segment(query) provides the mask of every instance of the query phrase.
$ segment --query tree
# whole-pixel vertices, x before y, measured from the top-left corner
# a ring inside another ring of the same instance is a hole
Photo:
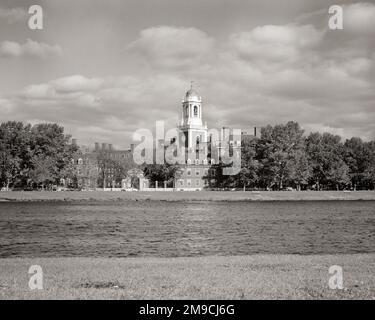
[[[166,163],[164,164],[148,164],[144,165],[143,170],[145,177],[149,179],[152,183],[155,183],[156,181],[161,182],[166,181],[168,185],[169,184],[173,183],[174,180],[179,177],[181,173],[181,169],[179,165]]]
[[[290,177],[291,182],[295,184],[297,188],[298,191],[300,191],[302,185],[307,185],[312,174],[309,162],[305,151],[304,149],[297,152],[296,152],[293,159],[292,160],[291,168]]]
[[[257,146],[257,158],[261,165],[259,172],[260,178],[266,188],[274,187],[280,190],[284,188],[284,183],[289,180],[293,170],[293,166],[296,162],[296,158],[302,151],[304,147],[304,132],[300,127],[298,123],[291,121],[284,125],[277,125],[273,127],[269,125],[262,129],[262,133]]]
[[[43,175],[50,177],[52,176],[55,181],[59,180],[61,172],[70,162],[77,147],[69,143],[70,136],[64,135],[64,129],[56,124],[47,123],[34,125],[33,127],[29,124],[24,124],[20,122],[11,121],[0,124],[0,179],[1,185],[8,187],[13,186],[24,187],[29,184],[36,183],[35,179],[39,181],[39,177]]]
[[[244,190],[251,185],[255,186],[258,180],[258,174],[257,174],[259,167],[259,163],[256,159],[256,150],[257,138],[243,138],[241,142],[241,169],[240,173],[234,176],[229,177],[234,183],[235,187],[243,187]]]
[[[338,159],[338,161],[333,162],[328,171],[327,176],[328,180],[333,184],[331,185],[335,185],[337,190],[339,190],[341,186],[345,186],[349,184],[350,184],[349,169],[349,168],[342,159]]]
[[[38,185],[41,184],[44,191],[45,186],[55,181],[56,180],[55,171],[56,162],[50,157],[46,157],[42,155],[37,155],[31,160],[33,168],[30,171],[29,175],[31,180]]]
[[[364,175],[365,181],[365,185],[368,189],[372,188],[373,190],[375,187],[375,141],[371,141],[371,142],[366,143],[366,147],[368,156],[368,163],[367,163]]]
[[[64,134],[64,128],[54,123],[35,124],[31,130],[32,137],[31,138],[30,148],[33,156],[37,156],[42,155],[46,157],[50,157],[54,162],[53,172],[57,180],[64,177],[61,174],[64,168],[70,164],[75,152],[79,151],[76,145],[70,143],[70,136]]]
[[[344,146],[344,160],[346,164],[349,168],[350,181],[354,189],[360,189],[365,188],[366,182],[365,176],[366,168],[368,167],[370,159],[369,149],[365,143],[363,142],[361,138],[353,137],[353,138],[346,140]]]
[[[29,154],[30,125],[25,125],[21,122],[10,121],[5,123],[0,123],[0,184],[8,189],[10,186],[14,186],[25,177],[25,171],[28,167],[27,162]]]
[[[321,186],[325,186],[325,188],[337,188],[337,186],[349,182],[348,177],[349,171],[343,160],[344,148],[340,136],[329,133],[325,133],[321,134],[316,132],[309,135],[306,142],[306,147],[312,170],[312,174],[311,178],[314,183],[317,190],[321,190]]]

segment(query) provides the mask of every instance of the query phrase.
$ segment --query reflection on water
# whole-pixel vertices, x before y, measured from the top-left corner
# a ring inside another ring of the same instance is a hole
[[[298,253],[302,254],[375,252],[375,201],[290,202],[134,202],[114,203],[0,203],[0,257],[36,257],[89,256],[93,257],[162,256],[239,255],[261,253]]]

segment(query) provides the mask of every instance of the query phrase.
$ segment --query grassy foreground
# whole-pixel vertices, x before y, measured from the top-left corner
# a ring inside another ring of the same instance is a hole
[[[375,299],[375,254],[357,254],[355,255],[319,255],[310,256],[288,255],[264,255],[221,257],[169,258],[46,258],[40,259],[18,258],[0,259],[0,299],[327,299]],[[44,273],[44,289],[31,291],[28,287],[29,276],[28,271],[29,267],[35,264],[41,265]],[[333,290],[328,287],[329,274],[328,270],[331,265],[340,265],[343,269],[344,290]]]
[[[10,192],[0,192],[0,201],[126,201],[130,200],[139,201],[145,200],[166,201],[300,201],[323,200],[375,200],[375,191],[354,191],[350,192],[338,191],[303,191],[299,192],[295,191],[291,192],[285,191],[264,191],[258,192],[244,191],[237,191],[233,192],[227,191],[210,191],[188,192],[165,192],[161,191],[151,192],[131,192],[89,191],[49,192]]]

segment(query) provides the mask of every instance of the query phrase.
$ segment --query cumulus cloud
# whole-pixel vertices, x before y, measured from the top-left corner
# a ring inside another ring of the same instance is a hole
[[[180,113],[180,100],[188,84],[175,76],[165,75],[158,75],[148,78],[129,76],[115,76],[89,78],[82,75],[75,75],[52,80],[48,82],[30,85],[26,87],[16,95],[0,101],[1,106],[6,104],[14,106],[11,113],[0,112],[2,120],[15,119],[25,121],[33,120],[58,122],[69,128],[70,132],[84,141],[93,142],[97,140],[106,139],[124,147],[128,146],[133,132],[138,129],[143,128],[153,129],[156,120],[164,120],[168,127],[175,127]],[[95,135],[89,131],[96,127]]]
[[[204,32],[195,28],[179,28],[167,26],[159,26],[146,29],[140,32],[140,37],[129,45],[128,49],[132,52],[140,55],[150,63],[156,65],[163,67],[192,67],[203,62],[211,52],[215,41]]]
[[[9,23],[13,23],[26,20],[27,13],[25,9],[17,7],[18,8],[8,8],[0,7],[0,20],[4,20]]]
[[[375,139],[375,56],[372,43],[363,29],[355,29],[358,33],[353,38],[353,32],[345,29],[338,31],[326,31],[326,20],[323,25],[299,22],[283,25],[264,25],[227,35],[219,40],[196,28],[183,28],[171,26],[159,26],[146,29],[140,32],[139,37],[128,46],[133,60],[144,64],[144,69],[122,76],[88,77],[82,74],[78,74],[28,86],[12,98],[0,100],[0,104],[8,106],[12,116],[24,120],[37,118],[46,121],[60,121],[71,130],[70,132],[85,141],[106,140],[122,146],[129,145],[132,131],[141,128],[153,128],[156,120],[165,120],[173,127],[181,114],[181,98],[189,86],[189,80],[196,80],[196,89],[203,97],[203,115],[210,127],[228,126],[242,128],[272,124],[293,120],[298,121],[308,131],[329,131],[347,137],[355,135],[367,139]],[[373,9],[367,3],[355,7],[347,6],[352,10]],[[325,12],[313,15],[314,20],[319,18]],[[349,12],[354,18],[358,13]],[[10,118],[9,112],[3,118]]]
[[[17,42],[11,41],[3,41],[0,45],[0,56],[5,57],[25,57],[29,56],[30,57],[45,58],[53,56],[63,56],[63,51],[61,47],[57,45],[50,45],[43,43],[41,43],[28,39],[23,45]]]
[[[264,25],[266,26],[257,27],[250,31],[237,33],[230,36],[230,46],[243,58],[248,59],[272,61],[287,61],[292,62],[299,58],[302,49],[315,47],[320,42],[323,36],[323,32],[316,29],[311,25],[302,25],[304,26],[292,25],[279,26],[275,25]]]

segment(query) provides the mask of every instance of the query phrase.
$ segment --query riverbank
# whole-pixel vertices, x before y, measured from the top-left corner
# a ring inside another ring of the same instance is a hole
[[[27,258],[0,259],[0,299],[375,299],[375,254],[357,254],[353,255],[312,255],[308,256],[292,255],[258,255],[244,256],[177,258]],[[29,276],[27,272],[30,266],[36,264],[42,267],[44,275],[44,290],[29,290],[28,286]],[[330,275],[328,270],[331,265],[340,265],[343,269],[343,290],[331,290],[328,285]]]
[[[250,191],[219,191],[173,192],[165,192],[161,191],[153,192],[134,192],[88,191],[48,192],[11,192],[13,191],[5,192],[0,192],[0,201],[302,201],[357,200],[375,200],[375,191],[353,191],[349,192],[345,191],[271,191],[252,192]]]

